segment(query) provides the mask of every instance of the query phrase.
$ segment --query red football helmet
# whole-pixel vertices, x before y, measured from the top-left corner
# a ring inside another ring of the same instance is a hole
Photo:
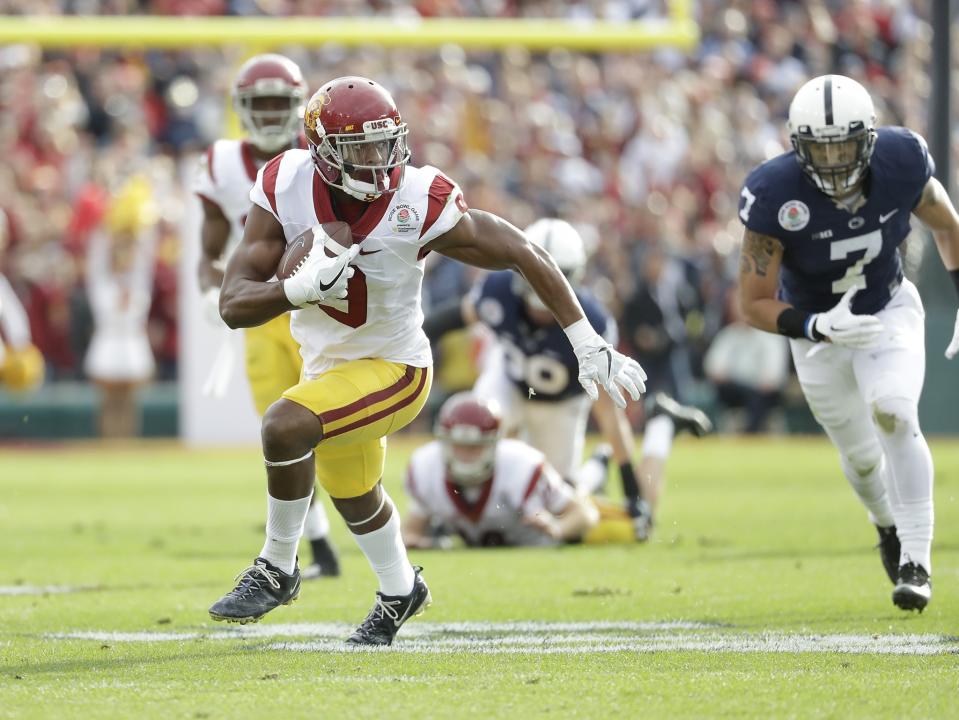
[[[247,60],[240,69],[234,82],[233,93],[234,107],[244,128],[255,146],[266,152],[277,152],[294,144],[299,130],[299,123],[303,115],[307,89],[302,73],[297,64],[282,55],[274,54],[261,54]]]
[[[327,184],[363,201],[371,202],[382,195],[399,189],[410,154],[406,139],[409,129],[402,120],[393,98],[382,86],[367,78],[352,76],[339,78],[323,84],[308,102],[304,120],[305,132],[314,162],[321,177]]]
[[[435,429],[435,434],[442,443],[447,470],[456,484],[467,486],[481,484],[492,477],[495,463],[496,446],[501,434],[501,420],[499,412],[495,405],[468,392],[453,394],[441,407]]]

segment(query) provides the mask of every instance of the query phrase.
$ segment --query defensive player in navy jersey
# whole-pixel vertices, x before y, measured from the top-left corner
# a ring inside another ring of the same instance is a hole
[[[433,313],[423,326],[432,342],[451,329],[478,322],[490,329],[498,339],[473,390],[478,397],[495,400],[502,414],[505,434],[518,436],[543,453],[560,475],[585,494],[592,494],[605,476],[607,452],[581,466],[590,409],[611,447],[610,451],[619,468],[628,512],[633,519],[634,533],[638,540],[647,540],[674,433],[685,429],[700,437],[711,429],[710,421],[699,409],[683,406],[662,393],[654,397],[644,435],[643,458],[637,474],[632,462],[634,441],[629,420],[608,396],[589,397],[577,380],[578,366],[561,327],[525,281],[512,271],[488,273],[462,301]],[[545,218],[535,222],[524,230],[531,242],[547,250],[568,279],[592,328],[614,347],[618,341],[615,321],[599,301],[580,284],[586,265],[586,251],[579,233],[564,220]]]
[[[915,286],[903,277],[899,246],[910,231],[910,215],[915,215],[931,230],[939,252],[959,291],[959,217],[942,185],[933,177],[934,163],[921,136],[901,127],[876,128],[873,103],[866,89],[850,78],[830,74],[810,80],[797,93],[790,106],[788,126],[794,150],[761,164],[747,178],[740,197],[740,218],[746,226],[739,273],[739,300],[751,325],[789,337],[797,374],[810,408],[839,451],[843,471],[879,531],[882,562],[895,588],[891,599],[900,609],[921,611],[931,599],[930,552],[933,531],[932,458],[918,422],[918,404],[924,376],[924,311]],[[959,347],[959,319],[946,355],[951,358]]]

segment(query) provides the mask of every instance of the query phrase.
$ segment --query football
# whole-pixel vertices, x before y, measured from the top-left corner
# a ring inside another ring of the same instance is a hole
[[[289,243],[279,263],[276,273],[277,278],[281,280],[287,279],[296,273],[312,249],[317,228],[310,228],[302,233]],[[328,237],[324,246],[325,253],[330,257],[335,257],[351,246],[353,242],[351,230],[349,224],[339,221],[322,224],[319,229]]]

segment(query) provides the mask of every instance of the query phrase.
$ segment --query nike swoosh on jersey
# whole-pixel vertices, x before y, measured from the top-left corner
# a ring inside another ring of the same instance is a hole
[[[374,250],[366,251],[365,251],[361,249],[358,254],[362,256],[371,255],[382,251],[382,248]]]
[[[346,266],[340,268],[340,270],[334,278],[327,284],[325,284],[321,281],[319,285],[321,291],[324,292],[328,290],[335,284],[342,274]]]
[[[880,225],[884,223],[899,211],[899,208],[896,208],[888,213],[879,215],[879,219]]]

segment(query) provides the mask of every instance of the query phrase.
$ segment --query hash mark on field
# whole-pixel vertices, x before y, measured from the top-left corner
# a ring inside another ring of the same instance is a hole
[[[445,654],[456,653],[496,654],[578,654],[624,652],[641,653],[691,651],[717,653],[824,653],[910,655],[959,654],[959,637],[933,634],[833,634],[743,633],[717,624],[677,621],[673,622],[584,622],[556,623],[514,622],[496,623],[470,622],[437,624],[417,623],[405,629],[397,644],[389,648],[372,648],[374,652]],[[47,634],[46,638],[122,642],[161,642],[197,640],[273,640],[281,638],[304,638],[300,641],[273,642],[265,647],[271,650],[305,652],[357,652],[342,643],[354,626],[341,623],[317,623],[313,624],[282,624],[177,632],[128,632],[82,631]]]

